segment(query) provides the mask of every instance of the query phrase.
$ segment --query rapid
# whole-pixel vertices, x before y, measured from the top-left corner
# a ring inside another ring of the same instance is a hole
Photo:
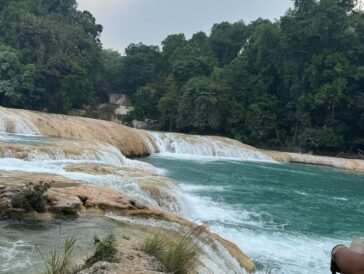
[[[364,174],[360,172],[344,171],[332,168],[308,166],[277,162],[268,154],[234,140],[216,137],[142,131],[107,122],[76,117],[71,117],[0,108],[0,169],[9,172],[48,173],[112,188],[153,207],[176,213],[192,221],[208,226],[210,230],[238,245],[257,264],[257,273],[318,273],[327,273],[330,248],[337,243],[349,243],[352,237],[361,235],[364,224],[364,206],[362,198],[364,191]],[[23,236],[30,231],[12,233],[7,225],[1,224],[0,230],[0,263],[0,273],[7,273],[28,267],[34,257],[35,245]],[[206,263],[209,273],[240,273],[236,261],[224,250],[216,251],[206,250]],[[136,221],[115,216],[107,216],[113,220],[130,223]],[[166,224],[141,221],[140,225],[153,225],[162,226]],[[129,156],[149,156],[136,159]]]

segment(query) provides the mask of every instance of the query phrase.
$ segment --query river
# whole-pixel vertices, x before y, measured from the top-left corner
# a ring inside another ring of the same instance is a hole
[[[127,140],[126,144],[117,142],[118,133],[116,124],[99,125],[95,123],[108,123],[94,120],[87,124],[83,119],[44,115],[20,111],[21,116],[0,109],[0,172],[50,173],[112,188],[150,206],[173,211],[192,221],[205,225],[212,231],[238,245],[256,264],[258,273],[317,273],[329,273],[330,249],[338,243],[350,244],[351,238],[364,235],[364,173],[319,166],[279,163],[263,153],[236,141],[219,137],[192,136],[180,134],[146,132],[120,128],[121,140]],[[0,273],[19,273],[31,269],[39,269],[41,263],[38,248],[51,251],[58,225],[54,223],[14,223],[0,220]],[[165,194],[174,196],[169,201],[180,201],[177,206],[162,205],[141,188],[147,183],[165,189]],[[64,224],[73,232],[72,227],[93,227],[86,235],[88,239],[96,231],[103,231],[98,224],[109,223],[108,227],[116,227],[113,222],[90,218]],[[152,153],[148,158],[128,159],[123,154],[123,147],[133,152],[136,144]],[[67,123],[63,124],[64,130],[54,135],[59,137],[47,137],[44,133],[55,124],[61,124],[64,119],[72,119],[74,128]],[[104,166],[115,172],[98,174],[87,169],[95,165],[99,167]],[[98,140],[88,139],[94,129],[104,133]],[[223,273],[215,264],[210,273]],[[34,115],[32,122],[22,116]],[[64,138],[63,135],[75,136],[79,139]],[[85,127],[79,133],[75,134],[79,127]],[[95,128],[88,128],[93,122]],[[133,133],[133,140],[128,136]],[[177,181],[177,188],[172,180]],[[72,236],[71,232],[64,236]]]
[[[221,160],[215,161],[199,158],[183,159],[157,155],[143,159],[144,161],[167,170],[167,176],[180,182],[183,192],[183,199],[186,206],[184,214],[190,219],[206,225],[214,232],[235,243],[251,257],[257,265],[258,273],[318,273],[329,273],[330,252],[332,247],[339,243],[350,244],[352,237],[364,236],[364,174],[325,167],[306,165]]]

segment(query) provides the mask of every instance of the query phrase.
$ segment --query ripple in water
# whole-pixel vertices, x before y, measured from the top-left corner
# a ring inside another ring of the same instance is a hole
[[[362,213],[362,193],[364,193],[363,174],[343,172],[335,169],[291,164],[280,164],[230,162],[229,161],[192,163],[186,160],[164,159],[158,156],[144,159],[149,163],[166,168],[170,177],[183,183],[184,216],[189,219],[209,226],[210,230],[235,243],[254,260],[257,266],[257,273],[299,273],[306,274],[313,273],[320,274],[329,272],[330,252],[332,247],[339,243],[349,245],[352,238],[360,235],[364,226],[364,217]]]

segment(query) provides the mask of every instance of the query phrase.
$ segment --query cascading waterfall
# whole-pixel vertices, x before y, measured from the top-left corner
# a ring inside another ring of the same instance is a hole
[[[0,132],[5,133],[25,134],[32,135],[39,135],[40,133],[38,129],[34,124],[27,120],[23,118],[12,113],[11,114],[7,113],[4,109],[0,108]]]
[[[145,132],[144,140],[148,148],[151,153],[158,153],[166,155],[183,157],[184,156],[202,156],[224,158],[253,161],[273,161],[271,158],[249,146],[244,145],[237,141],[221,137],[205,136],[191,135],[172,133],[149,132]]]
[[[0,133],[0,158],[14,158],[32,161],[69,160],[88,161],[92,161],[119,166],[125,166],[133,168],[138,168],[156,173],[160,173],[161,171],[148,164],[135,160],[127,159],[115,146],[98,142],[88,142],[76,140],[71,140],[56,138],[51,138],[43,136],[32,136],[8,134]]]
[[[107,142],[106,139],[95,141],[90,141],[80,138],[78,134],[72,134],[73,127],[67,128],[69,134],[67,138],[44,136],[40,132],[44,132],[43,123],[38,123],[37,118],[31,117],[37,126],[27,119],[26,112],[18,115],[0,107],[0,171],[5,170],[11,172],[44,173],[59,175],[73,179],[110,187],[142,202],[168,211],[183,212],[184,210],[178,187],[165,187],[162,183],[167,184],[159,174],[164,172],[147,163],[126,158],[121,151],[123,147],[113,142]],[[272,161],[271,159],[258,151],[237,141],[219,137],[190,136],[182,134],[135,131],[131,131],[141,140],[138,145],[147,147],[150,153],[157,153],[178,156],[184,155],[190,159],[201,156],[216,159],[223,158],[253,161]],[[237,261],[226,251],[221,247],[215,250],[204,250],[206,255],[205,262],[207,269],[216,268],[224,268],[225,273],[229,273],[229,267],[239,269]],[[98,168],[111,167],[125,173],[93,173],[87,170],[87,166],[94,166]],[[80,169],[72,170],[68,168],[72,165],[79,165]],[[128,146],[128,136],[121,136],[120,140],[127,139],[124,143]],[[66,139],[75,136],[79,139]],[[206,271],[210,273],[219,273],[215,271]],[[171,202],[177,205],[171,206]],[[231,273],[237,273],[234,269]]]

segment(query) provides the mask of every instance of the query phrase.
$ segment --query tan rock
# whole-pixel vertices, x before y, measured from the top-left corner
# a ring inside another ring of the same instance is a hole
[[[142,138],[134,129],[116,123],[88,118],[44,113],[32,111],[15,109],[11,109],[0,107],[0,112],[6,114],[10,118],[14,120],[14,117],[21,118],[25,121],[30,121],[32,125],[36,127],[40,134],[47,136],[59,137],[78,140],[89,141],[97,141],[113,145],[120,149],[125,156],[136,156],[149,155],[149,151]],[[6,130],[9,132],[14,132],[14,130]],[[11,125],[15,125],[14,121]]]
[[[86,210],[96,210],[100,212],[104,212],[108,210],[118,212],[140,209],[146,208],[135,201],[130,199],[125,195],[111,189],[95,185],[84,183],[80,181],[69,179],[58,175],[37,173],[13,172],[0,171],[0,182],[9,188],[8,192],[0,194],[0,213],[10,216],[14,216],[19,217],[19,210],[12,208],[10,202],[18,190],[31,180],[33,182],[49,182],[54,181],[52,187],[46,192],[45,196],[47,200],[47,210],[51,215],[47,216],[52,218],[52,215],[74,214],[78,214]],[[36,218],[36,213],[32,212],[29,217]],[[24,218],[28,217],[27,213],[24,213]]]
[[[335,157],[319,156],[306,154],[292,153],[281,152],[271,151],[262,151],[267,155],[277,161],[282,162],[286,162],[301,163],[308,164],[321,165],[330,166],[343,169],[355,170],[359,170],[364,171],[364,160],[352,159],[348,159]]]
[[[140,189],[149,194],[150,197],[155,200],[162,209],[173,212],[179,212],[181,208],[180,202],[177,196],[180,187],[172,180],[164,176],[159,175],[147,170],[127,167],[122,167],[109,165],[95,164],[70,164],[65,167],[66,170],[72,172],[80,172],[92,174],[110,174],[118,176],[122,179],[120,180],[132,181],[139,185]]]
[[[130,199],[125,195],[119,192],[103,187],[84,183],[80,181],[69,179],[58,175],[38,173],[14,172],[0,171],[0,185],[5,186],[9,195],[0,194],[0,215],[5,215],[22,219],[36,219],[41,220],[70,214],[75,215],[88,212],[103,214],[106,212],[111,212],[123,216],[151,218],[175,223],[191,229],[197,229],[197,225],[178,216],[172,213],[144,206],[136,201]],[[33,212],[27,213],[21,210],[12,208],[10,202],[15,193],[30,180],[34,182],[42,181],[47,182],[53,181],[55,182],[45,195],[47,199],[47,213],[41,213]],[[254,265],[246,255],[235,245],[208,231],[205,227],[202,231],[209,237],[217,241],[249,272],[253,271]]]

